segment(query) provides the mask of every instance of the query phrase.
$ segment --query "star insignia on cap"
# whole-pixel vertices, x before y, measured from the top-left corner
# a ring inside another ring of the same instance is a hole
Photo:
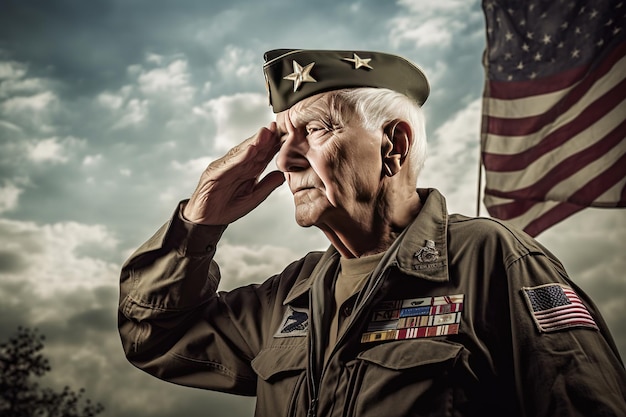
[[[371,60],[371,58],[361,58],[355,53],[353,53],[353,58],[343,58],[343,60],[351,62],[354,64],[354,69],[358,69],[362,67],[364,67],[370,69],[374,69],[368,64]]]
[[[315,62],[313,62],[304,67],[303,67],[298,63],[294,59],[293,66],[294,72],[284,77],[284,79],[293,81],[294,85],[293,92],[296,92],[303,82],[318,82],[310,74],[311,70],[315,64]]]

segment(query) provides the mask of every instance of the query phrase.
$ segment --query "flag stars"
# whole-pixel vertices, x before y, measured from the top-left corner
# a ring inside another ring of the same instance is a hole
[[[500,6],[495,0],[483,0],[493,4],[494,14],[487,16],[487,29],[493,29],[488,38],[492,44],[489,56],[494,79],[505,81],[510,75],[513,81],[538,79],[560,70],[568,63],[577,65],[590,59],[598,48],[604,48],[616,38],[620,38],[626,35],[626,27],[624,23],[626,8],[626,0],[617,0],[608,6],[605,1],[597,2],[582,2],[575,0],[551,0],[557,10],[537,0],[526,1],[526,7],[518,9],[510,5]],[[500,27],[493,23],[498,15],[502,18]],[[621,7],[615,6],[619,2]]]

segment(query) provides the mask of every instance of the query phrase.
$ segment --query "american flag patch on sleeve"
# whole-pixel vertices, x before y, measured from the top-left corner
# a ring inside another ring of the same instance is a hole
[[[579,327],[598,329],[595,321],[585,306],[571,287],[565,285],[555,284],[548,284],[531,288],[521,288],[532,316],[540,332],[552,332],[568,328]]]

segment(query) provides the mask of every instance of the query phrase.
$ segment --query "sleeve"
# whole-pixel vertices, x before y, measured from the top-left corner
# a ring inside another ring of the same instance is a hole
[[[507,267],[514,375],[520,414],[527,417],[550,416],[626,416],[626,375],[623,364],[608,329],[597,308],[583,291],[571,282],[559,261],[539,247],[513,261]]]
[[[222,294],[216,293],[220,277],[219,268],[213,260],[217,243],[226,227],[197,225],[185,221],[180,214],[183,202],[169,221],[124,263],[121,273],[118,318],[119,332],[125,353],[129,361],[139,368],[161,379],[184,385],[244,395],[254,395],[256,388],[256,375],[249,364],[260,348],[263,330],[262,319],[265,310],[270,308],[273,283],[272,278],[260,285],[253,285]]]

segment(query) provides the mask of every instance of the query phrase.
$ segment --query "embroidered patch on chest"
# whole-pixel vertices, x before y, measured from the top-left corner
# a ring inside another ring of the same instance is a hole
[[[361,335],[361,343],[375,342],[387,340],[400,340],[449,335],[458,333],[463,309],[464,294],[430,297],[382,302],[377,305],[366,332]]]
[[[548,284],[530,288],[522,288],[525,300],[535,323],[540,332],[552,332],[568,328],[577,327],[582,327],[598,329],[597,324],[585,306],[572,288],[566,285],[554,284]]]
[[[275,338],[290,337],[299,337],[306,336],[309,324],[309,317],[308,310],[288,306],[277,332],[274,335]]]

